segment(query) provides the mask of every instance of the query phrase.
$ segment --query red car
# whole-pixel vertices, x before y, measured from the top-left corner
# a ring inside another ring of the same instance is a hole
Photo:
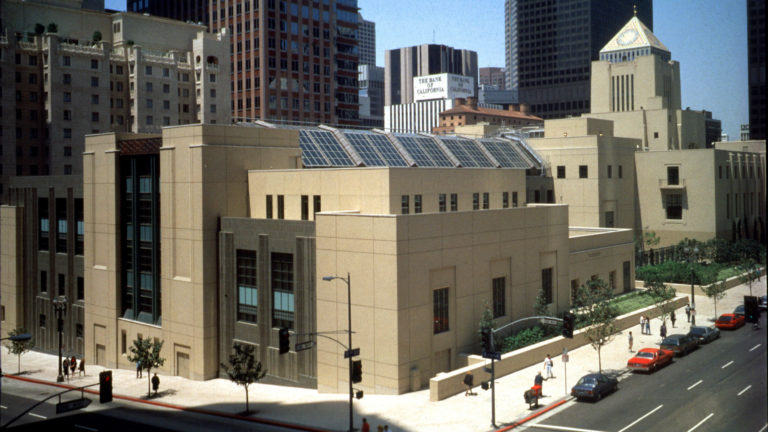
[[[720,329],[735,329],[740,327],[745,324],[745,316],[741,315],[729,313],[730,314],[722,314],[715,322],[715,326]]]
[[[627,367],[634,370],[640,370],[648,372],[652,372],[662,366],[671,362],[674,356],[674,351],[654,348],[644,348],[639,350],[635,356],[628,360]]]

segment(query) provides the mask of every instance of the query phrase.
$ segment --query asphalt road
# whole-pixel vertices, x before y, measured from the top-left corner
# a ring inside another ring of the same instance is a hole
[[[99,404],[98,396],[86,394],[85,397],[93,401],[88,407],[67,413],[56,414],[57,397],[42,404],[20,418],[10,426],[9,430],[28,431],[38,431],[42,430],[92,432],[102,431],[117,432],[156,431],[211,431],[244,430],[276,432],[294,430],[274,426],[221,417],[150,406],[140,403],[118,400],[105,404]],[[2,387],[2,399],[0,407],[1,419],[3,425],[39,401],[57,392],[59,388],[4,379]],[[80,398],[80,392],[70,392],[60,397],[62,401],[66,401]]]
[[[684,357],[676,358],[673,363],[652,374],[629,373],[623,376],[617,392],[596,403],[571,401],[550,415],[532,422],[524,429],[532,431],[555,430],[577,432],[607,431],[618,432],[651,431],[737,431],[753,432],[766,431],[768,420],[766,337],[766,327],[756,331],[747,325],[735,331],[723,331],[720,339],[703,346]]]

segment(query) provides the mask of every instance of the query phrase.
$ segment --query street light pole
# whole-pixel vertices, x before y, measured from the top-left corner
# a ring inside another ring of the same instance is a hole
[[[692,240],[686,248],[685,246],[685,250],[688,254],[688,257],[690,269],[691,295],[691,307],[692,311],[691,316],[691,325],[695,327],[695,319],[696,313],[694,291],[694,279],[695,274],[693,264],[695,256],[699,253],[699,249],[693,245]]]
[[[349,432],[354,432],[353,417],[353,385],[352,380],[353,358],[351,354],[352,346],[351,313],[351,278],[349,272],[346,279],[338,276],[325,276],[321,279],[325,281],[331,281],[335,279],[339,279],[345,282],[347,286],[348,296],[347,295],[348,305],[348,347],[349,355],[347,355],[349,372],[348,380],[349,384]]]
[[[64,323],[62,315],[66,308],[66,304],[67,300],[65,296],[57,296],[53,301],[54,307],[56,314],[57,318],[58,342],[58,369],[57,382],[63,382],[64,380],[62,368],[62,339]]]

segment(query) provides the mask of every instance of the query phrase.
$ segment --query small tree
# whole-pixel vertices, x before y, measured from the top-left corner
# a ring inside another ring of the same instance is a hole
[[[47,27],[47,32],[50,33],[57,33],[58,31],[58,27],[56,23],[50,22]]]
[[[725,280],[719,280],[711,283],[707,285],[702,286],[702,289],[707,296],[713,300],[714,304],[714,312],[715,320],[717,317],[717,302],[725,297],[727,288]]]
[[[583,333],[592,346],[597,352],[600,372],[602,371],[601,356],[601,348],[612,340],[615,336],[615,318],[618,314],[616,307],[611,301],[613,293],[609,286],[602,279],[594,279],[579,287],[576,296],[576,303],[580,306],[577,312],[577,320],[584,325],[585,329]]]
[[[549,313],[549,308],[547,302],[546,294],[543,288],[540,288],[538,292],[537,297],[533,306],[535,316],[548,316],[550,312]]]
[[[102,33],[98,30],[97,30],[93,32],[92,36],[92,40],[95,42],[100,42],[102,39]]]
[[[249,385],[262,379],[266,374],[267,370],[262,368],[261,362],[256,360],[254,356],[254,347],[250,345],[239,344],[235,343],[233,347],[234,352],[229,355],[229,365],[222,363],[221,366],[225,368],[229,379],[238,385],[242,385],[245,389],[246,393],[246,413],[249,413],[249,396],[248,389]]]
[[[489,328],[492,329],[496,326],[493,318],[493,314],[487,306],[483,312],[481,319],[478,324],[479,325],[478,334],[478,338],[481,338],[483,329]]]
[[[135,363],[139,363],[139,369],[147,371],[148,389],[148,397],[151,397],[151,382],[150,377],[152,368],[158,368],[164,364],[165,359],[159,356],[164,342],[160,339],[159,341],[140,337],[132,342],[133,344],[130,348],[130,352],[127,357],[130,362]]]
[[[34,347],[34,339],[31,339],[27,341],[15,341],[9,340],[6,342],[6,346],[11,354],[17,355],[18,365],[17,374],[20,373],[20,359],[23,354],[30,350]],[[8,334],[9,337],[15,336],[27,333],[26,329],[21,327],[10,331]]]
[[[675,299],[676,291],[673,287],[665,285],[660,279],[652,279],[644,282],[644,286],[648,289],[646,290],[653,300],[660,317],[664,323],[674,310],[674,304],[671,300]]]
[[[740,274],[740,281],[744,284],[748,284],[750,292],[750,297],[752,294],[752,285],[755,281],[759,281],[760,277],[760,268],[757,263],[752,257],[746,257],[741,259],[737,267]]]
[[[44,25],[40,23],[36,23],[34,29],[35,36],[36,35],[42,35],[45,31],[45,27]]]

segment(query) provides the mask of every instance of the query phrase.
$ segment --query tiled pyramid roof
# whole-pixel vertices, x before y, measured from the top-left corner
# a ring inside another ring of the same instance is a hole
[[[635,15],[631,20],[627,22],[617,34],[613,36],[605,46],[601,49],[600,53],[615,51],[622,51],[632,49],[647,47],[656,48],[663,51],[670,52],[668,48],[663,44],[659,40]]]

